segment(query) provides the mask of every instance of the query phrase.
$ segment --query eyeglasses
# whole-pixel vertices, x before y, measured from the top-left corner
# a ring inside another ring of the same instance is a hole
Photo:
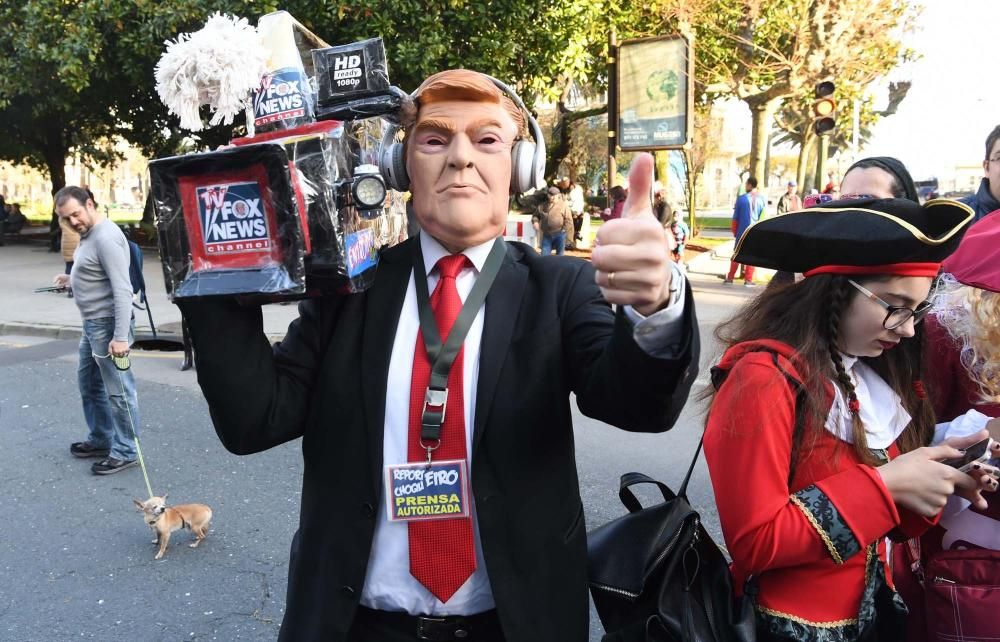
[[[843,194],[835,197],[831,194],[811,194],[804,197],[803,202],[803,208],[809,208],[836,200],[853,200],[870,199],[875,197],[871,195],[861,194]]]
[[[914,325],[919,324],[929,312],[932,306],[931,301],[923,301],[914,309],[903,306],[893,306],[853,280],[848,279],[853,286],[870,299],[885,309],[887,313],[882,324],[885,329],[892,330],[899,327],[912,318]]]

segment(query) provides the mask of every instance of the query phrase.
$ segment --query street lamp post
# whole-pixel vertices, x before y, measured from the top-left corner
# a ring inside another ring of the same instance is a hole
[[[612,26],[609,30],[608,53],[608,108],[607,112],[608,144],[607,187],[606,192],[607,206],[611,208],[611,189],[615,184],[617,172],[616,158],[617,136],[617,113],[618,109],[617,100],[617,40],[615,28]]]
[[[818,150],[816,176],[816,187],[821,193],[825,186],[823,182],[826,175],[826,162],[829,151],[829,146],[830,136],[829,131],[818,135]]]

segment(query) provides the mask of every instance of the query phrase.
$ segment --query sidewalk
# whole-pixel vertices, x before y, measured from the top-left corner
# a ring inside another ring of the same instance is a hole
[[[731,239],[709,251],[704,252],[688,262],[688,273],[692,275],[700,275],[716,277],[722,280],[728,273],[730,263],[735,246],[735,240]],[[758,267],[755,271],[754,281],[759,284],[768,283],[774,274],[774,270]],[[710,283],[715,281],[703,279],[703,282]]]
[[[67,339],[79,339],[82,324],[76,304],[63,293],[34,293],[34,289],[51,285],[54,276],[63,272],[64,266],[61,254],[48,252],[44,245],[20,242],[0,247],[0,335],[28,335]],[[180,310],[168,300],[159,258],[155,250],[145,249],[144,254],[144,275],[154,323],[161,338],[181,341]],[[272,340],[280,340],[284,335],[290,322],[298,317],[295,303],[286,305],[263,305],[264,330]],[[148,317],[144,311],[135,310],[136,334],[139,339],[151,338]]]
[[[722,277],[726,275],[729,269],[731,256],[735,246],[735,240],[730,240],[717,246],[711,250],[704,252],[687,262],[687,269],[689,274],[697,274]]]
[[[0,247],[0,335],[41,336],[62,339],[76,339],[80,337],[82,323],[75,302],[63,293],[34,293],[34,289],[51,285],[53,277],[64,270],[61,254],[48,252],[44,245],[24,242]],[[168,300],[159,259],[154,250],[144,249],[144,273],[151,310],[158,334],[163,340],[181,342],[180,310]],[[733,241],[729,241],[692,259],[687,265],[694,285],[711,285],[719,283],[728,270]],[[262,306],[265,333],[275,342],[283,337],[289,324],[298,316],[296,304],[273,304]],[[136,335],[140,340],[152,338],[145,311],[135,310]],[[589,250],[572,254],[589,257]]]

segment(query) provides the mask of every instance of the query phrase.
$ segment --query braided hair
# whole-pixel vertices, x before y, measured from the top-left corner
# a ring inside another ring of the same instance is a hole
[[[838,276],[831,282],[827,330],[827,349],[830,353],[830,359],[833,363],[834,381],[847,400],[847,408],[851,415],[851,433],[854,439],[855,449],[866,464],[874,465],[880,462],[868,451],[868,441],[864,424],[861,420],[861,403],[858,399],[858,394],[854,387],[854,380],[844,367],[844,362],[837,344],[840,334],[840,324],[843,313],[851,302],[851,283],[844,277]]]

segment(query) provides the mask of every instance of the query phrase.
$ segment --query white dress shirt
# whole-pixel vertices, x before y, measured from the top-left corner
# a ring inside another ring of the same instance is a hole
[[[470,493],[469,501],[476,555],[476,570],[447,603],[442,603],[409,573],[408,527],[406,522],[389,522],[383,489],[378,512],[373,544],[360,601],[365,607],[387,611],[404,611],[413,615],[469,615],[493,609],[495,605],[483,557],[475,503]],[[413,273],[411,273],[397,327],[388,371],[383,444],[383,466],[407,463],[410,389],[415,344],[419,328],[419,318]],[[682,332],[684,276],[675,268],[671,290],[679,288],[680,297],[675,292],[667,308],[646,319],[626,306],[625,312],[636,324],[635,337],[645,351],[654,356],[670,351]],[[464,341],[463,374],[464,408],[467,449],[471,450],[485,304],[478,312]],[[457,289],[462,302],[468,297],[493,245],[493,240],[463,251],[474,267],[465,267],[456,278]],[[427,274],[428,291],[433,292],[439,278],[434,268],[438,260],[449,253],[438,241],[422,232],[419,239]],[[471,481],[471,452],[467,452],[467,463]],[[656,342],[655,352],[646,346]]]

